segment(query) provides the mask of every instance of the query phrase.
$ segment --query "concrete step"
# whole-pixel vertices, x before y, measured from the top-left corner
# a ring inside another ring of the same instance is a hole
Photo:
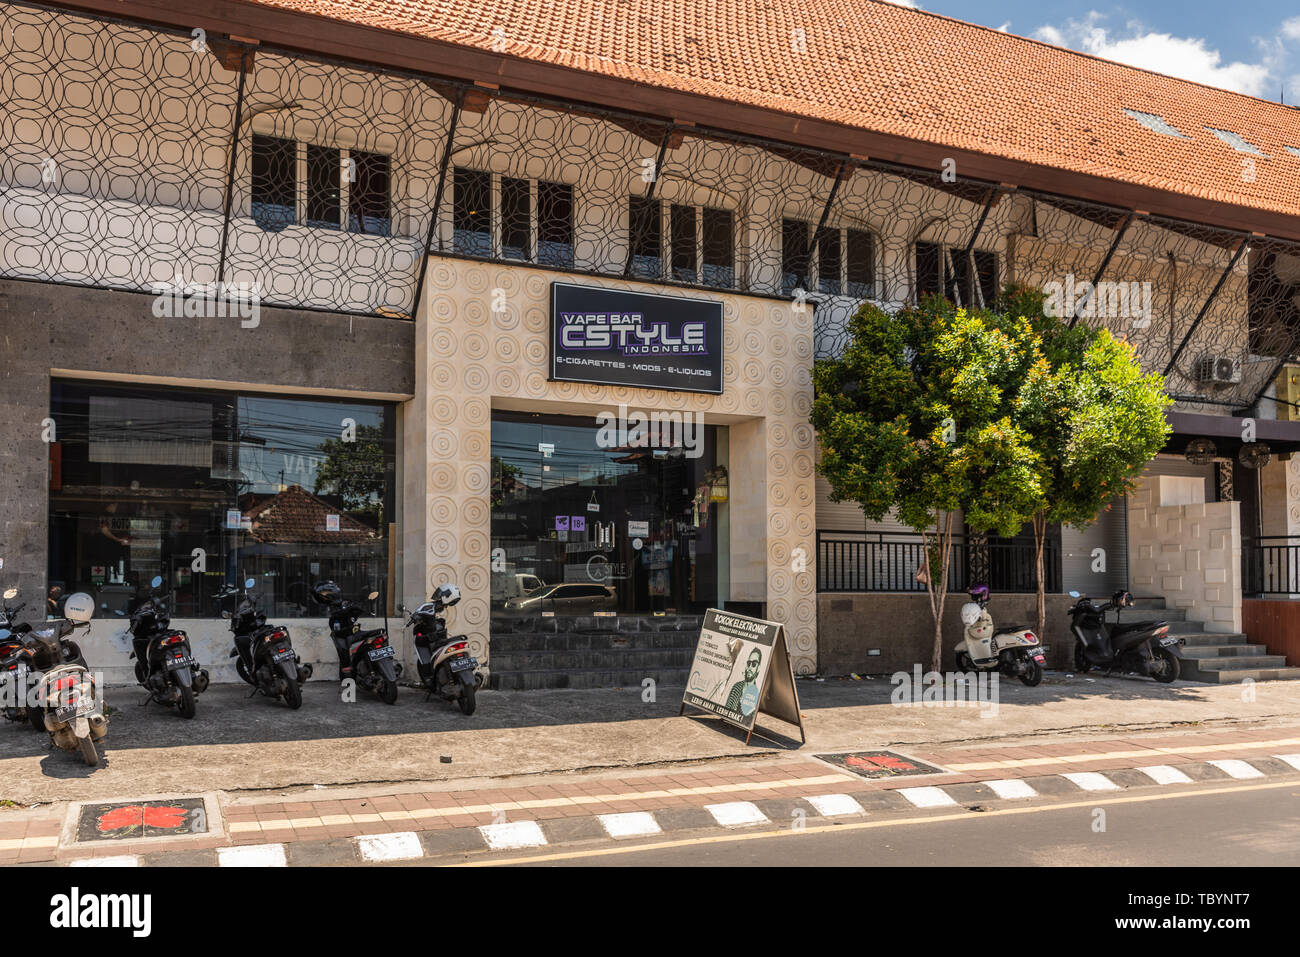
[[[1238,633],[1194,632],[1182,632],[1171,627],[1169,634],[1183,638],[1185,651],[1197,647],[1231,645],[1246,645],[1249,641],[1248,635]]]
[[[1165,619],[1169,622],[1169,634],[1185,635],[1198,634],[1205,632],[1205,623],[1201,621],[1194,621]]]
[[[654,680],[659,691],[665,688],[679,690],[685,687],[689,668],[659,668],[661,669],[624,671],[616,670],[548,670],[502,673],[492,670],[488,686],[495,690],[590,689],[622,687],[627,688],[640,688],[647,677]]]
[[[1284,655],[1261,655],[1214,657],[1184,657],[1183,664],[1193,662],[1200,671],[1218,671],[1285,668],[1287,663]]]
[[[1167,604],[1166,599],[1162,597],[1142,596],[1134,596],[1132,607],[1136,609],[1167,609]]]
[[[1231,644],[1208,644],[1186,645],[1182,648],[1183,658],[1208,659],[1227,657],[1253,657],[1268,656],[1268,651],[1266,645],[1245,643]],[[1207,635],[1206,637],[1220,637]]]
[[[1195,660],[1184,659],[1181,664],[1180,680],[1219,684],[1240,683],[1245,681],[1300,680],[1300,667],[1272,667],[1217,669],[1200,669]]]

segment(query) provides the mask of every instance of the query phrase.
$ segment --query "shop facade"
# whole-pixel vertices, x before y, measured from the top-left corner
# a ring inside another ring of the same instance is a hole
[[[626,652],[674,627],[675,620],[695,621],[707,607],[741,607],[787,622],[797,672],[812,673],[816,667],[814,584],[807,562],[813,547],[814,435],[807,418],[811,405],[812,316],[776,299],[690,292],[642,283],[573,277],[517,266],[449,260],[432,261],[417,330],[416,394],[405,417],[403,569],[406,593],[452,580],[463,590],[455,627],[469,635],[477,656],[490,663],[493,628],[517,633],[523,626],[624,633]],[[636,386],[646,370],[625,369],[623,385],[553,379],[553,285],[576,285],[587,293],[588,312],[627,315],[626,296],[678,316],[682,302],[710,304],[719,321],[718,394]]]

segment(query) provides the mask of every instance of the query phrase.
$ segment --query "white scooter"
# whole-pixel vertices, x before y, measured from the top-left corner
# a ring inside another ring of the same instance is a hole
[[[96,767],[100,761],[95,744],[106,736],[108,722],[103,712],[103,700],[95,678],[85,666],[79,656],[75,661],[67,661],[52,668],[41,677],[37,694],[45,727],[57,747],[69,752],[78,751],[87,765]],[[55,642],[73,628],[88,627],[94,612],[94,600],[87,593],[77,593],[68,597],[64,610],[66,619],[54,627]]]
[[[960,618],[964,627],[964,638],[956,647],[956,667],[959,672],[978,671],[997,671],[1008,677],[1017,677],[1027,686],[1034,687],[1042,681],[1045,658],[1039,638],[1028,628],[1019,625],[996,628],[986,608],[989,598],[989,588],[985,585],[976,585],[970,591],[971,602],[964,604],[960,611]]]

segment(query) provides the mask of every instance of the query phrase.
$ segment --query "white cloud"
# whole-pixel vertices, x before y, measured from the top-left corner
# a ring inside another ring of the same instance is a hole
[[[1106,16],[1093,11],[1082,20],[1071,20],[1061,27],[1046,25],[1033,32],[1036,39],[1160,73],[1260,97],[1276,98],[1280,76],[1279,70],[1287,54],[1279,42],[1259,41],[1260,57],[1258,62],[1224,62],[1220,52],[1210,46],[1206,39],[1197,37],[1177,37],[1167,33],[1147,30],[1140,22],[1129,22],[1122,31],[1103,26]],[[1300,16],[1281,24],[1282,35],[1300,39]]]

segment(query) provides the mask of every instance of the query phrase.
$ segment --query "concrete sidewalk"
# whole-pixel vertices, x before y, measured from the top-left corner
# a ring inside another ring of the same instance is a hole
[[[0,800],[23,804],[104,799],[124,795],[265,792],[345,786],[476,780],[555,772],[648,768],[715,759],[775,760],[796,752],[1048,741],[1059,735],[1132,733],[1188,725],[1226,729],[1300,724],[1300,682],[1265,682],[1252,687],[1193,684],[1160,685],[1140,678],[1081,678],[1053,672],[1037,689],[1003,681],[996,715],[973,709],[891,705],[889,679],[800,681],[798,687],[809,743],[800,749],[796,730],[768,718],[759,726],[777,733],[745,744],[743,734],[710,718],[678,717],[681,689],[660,687],[655,702],[642,702],[642,690],[481,692],[477,714],[467,718],[451,707],[405,687],[395,707],[364,696],[351,705],[340,702],[335,684],[317,680],[306,685],[304,707],[295,713],[231,685],[215,686],[199,698],[198,716],[189,722],[156,705],[141,706],[138,688],[109,688],[111,721],[103,765],[92,770],[24,726],[0,727]]]

